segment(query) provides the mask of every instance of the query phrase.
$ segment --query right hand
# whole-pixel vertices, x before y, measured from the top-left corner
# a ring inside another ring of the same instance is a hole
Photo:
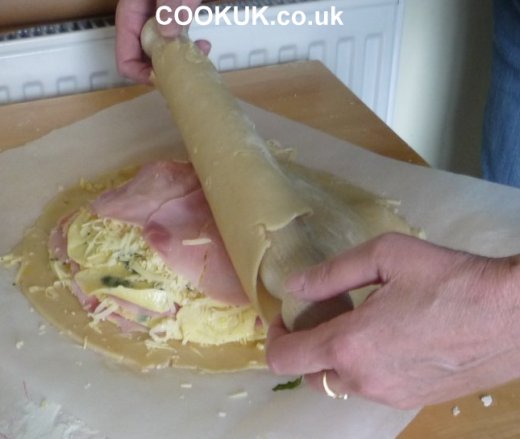
[[[319,301],[362,286],[379,284],[379,288],[360,306],[312,329],[289,333],[279,318],[271,324],[266,351],[268,363],[274,373],[286,375],[304,375],[311,386],[323,390],[323,377],[326,372],[330,388],[337,394],[355,394],[402,409],[414,408],[440,402],[501,384],[519,377],[520,355],[519,335],[520,331],[520,255],[498,259],[487,258],[445,248],[411,237],[394,233],[383,235],[290,278],[285,287],[297,298],[308,301]]]
[[[119,73],[137,82],[148,84],[150,80],[150,76],[152,69],[150,61],[142,49],[140,42],[140,33],[147,20],[155,14],[156,8],[163,6],[169,6],[173,11],[182,5],[187,6],[194,11],[200,4],[202,0],[120,0],[117,7],[116,16],[116,60]],[[181,34],[183,27],[174,21],[169,25],[158,26],[161,35],[167,38],[175,38]],[[195,42],[207,56],[211,47],[209,42],[205,40],[200,40]]]

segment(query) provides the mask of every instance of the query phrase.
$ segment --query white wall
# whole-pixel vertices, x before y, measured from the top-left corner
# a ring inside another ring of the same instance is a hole
[[[395,109],[392,126],[398,134],[433,166],[478,176],[480,141],[483,112],[489,82],[492,36],[492,17],[491,0],[404,0],[404,22],[395,103]]]

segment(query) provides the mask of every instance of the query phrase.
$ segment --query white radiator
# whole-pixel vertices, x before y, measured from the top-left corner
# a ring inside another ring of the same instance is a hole
[[[317,10],[329,10],[333,6],[342,12],[343,26],[240,26],[192,25],[191,38],[205,38],[213,42],[211,59],[221,71],[307,59],[320,60],[348,86],[380,117],[387,122],[391,121],[401,25],[402,0],[241,0],[242,4],[272,4],[265,16],[273,19],[281,9],[291,12],[298,10],[310,14]],[[112,19],[99,19],[36,27],[0,36],[0,104],[43,98],[117,86],[129,83],[117,74],[114,58],[114,29]]]

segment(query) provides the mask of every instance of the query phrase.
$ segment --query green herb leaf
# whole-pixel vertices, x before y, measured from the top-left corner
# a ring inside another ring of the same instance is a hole
[[[130,282],[122,278],[108,275],[101,278],[101,280],[102,284],[108,287],[114,288],[120,286],[126,287],[130,287]]]
[[[302,375],[296,379],[295,380],[284,383],[279,384],[275,386],[272,390],[275,391],[287,390],[294,389],[300,386],[303,380],[303,379]]]

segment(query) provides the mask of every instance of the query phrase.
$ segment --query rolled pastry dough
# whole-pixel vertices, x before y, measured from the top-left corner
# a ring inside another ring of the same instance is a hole
[[[299,196],[270,153],[266,142],[255,131],[253,122],[249,120],[225,86],[210,60],[188,39],[182,38],[166,42],[159,37],[155,29],[156,23],[152,18],[143,29],[142,40],[143,46],[152,59],[155,84],[167,100],[174,120],[182,135],[191,161],[201,181],[203,189],[228,252],[242,284],[252,303],[266,319],[270,320],[279,309],[279,302],[269,295],[258,281],[258,273],[262,259],[270,244],[268,233],[282,229],[299,216],[311,213],[311,209]]]

